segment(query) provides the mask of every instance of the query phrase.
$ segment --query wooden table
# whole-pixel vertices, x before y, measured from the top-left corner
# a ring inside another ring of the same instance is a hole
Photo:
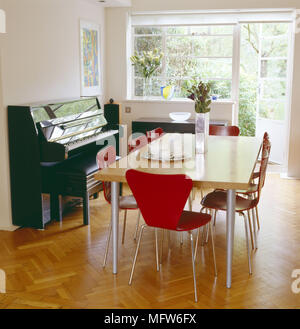
[[[96,179],[112,182],[111,214],[112,218],[113,262],[113,273],[116,274],[118,270],[118,235],[119,213],[119,182],[126,182],[125,174],[128,169],[132,168],[151,173],[168,174],[186,174],[192,179],[194,187],[222,188],[227,190],[226,238],[227,240],[227,280],[226,284],[229,289],[231,287],[233,248],[234,240],[235,209],[236,191],[238,189],[246,190],[248,188],[251,178],[255,166],[262,141],[253,137],[232,137],[208,136],[208,151],[203,155],[195,155],[195,135],[191,134],[166,134],[159,139],[137,151],[133,152],[107,168],[100,170],[95,176]],[[160,148],[166,150],[173,146],[178,150],[183,148],[186,158],[184,161],[163,162],[144,159],[143,154],[148,151],[148,147],[154,148],[153,143],[160,143]]]

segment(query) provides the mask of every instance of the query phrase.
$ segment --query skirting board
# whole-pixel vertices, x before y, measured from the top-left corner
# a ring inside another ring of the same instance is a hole
[[[2,227],[0,225],[0,231],[11,231],[11,232],[16,230],[20,227],[18,226],[10,225],[12,226]]]
[[[280,178],[285,179],[295,180],[299,180],[300,178],[300,177],[287,176],[289,175],[286,173],[281,173],[280,176]]]

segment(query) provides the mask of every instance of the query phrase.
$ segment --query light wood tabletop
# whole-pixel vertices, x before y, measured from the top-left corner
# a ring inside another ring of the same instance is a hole
[[[262,140],[252,137],[209,136],[208,141],[208,149],[207,153],[199,155],[195,155],[195,135],[191,134],[165,134],[163,137],[134,152],[123,158],[109,167],[101,170],[95,176],[96,180],[109,181],[126,182],[125,172],[131,168],[151,173],[162,174],[183,174],[187,175],[193,180],[194,186],[201,186],[211,188],[238,189],[247,189],[252,175],[261,145]],[[165,161],[149,160],[144,157],[148,153],[150,148],[154,154],[156,147],[163,151],[167,159],[172,147],[174,148],[173,153],[184,154],[185,158],[183,161]]]

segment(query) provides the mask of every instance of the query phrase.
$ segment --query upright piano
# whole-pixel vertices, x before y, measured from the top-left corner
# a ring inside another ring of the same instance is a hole
[[[41,104],[33,104],[21,106],[8,106],[9,149],[10,153],[11,196],[13,225],[43,229],[48,222],[54,219],[60,221],[62,217],[62,199],[69,203],[70,199],[83,201],[83,221],[85,225],[89,224],[89,199],[96,196],[102,188],[100,183],[94,179],[94,175],[97,170],[96,157],[97,152],[108,144],[114,143],[118,155],[119,129],[118,121],[108,122],[97,98],[91,97],[68,101],[48,102]]]

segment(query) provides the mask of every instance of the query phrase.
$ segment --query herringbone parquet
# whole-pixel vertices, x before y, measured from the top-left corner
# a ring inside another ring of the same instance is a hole
[[[0,266],[7,274],[7,294],[0,294],[0,308],[195,308],[300,308],[300,294],[294,294],[291,289],[292,278],[291,274],[293,270],[300,267],[300,181],[286,180],[280,179],[279,174],[268,174],[259,208],[261,228],[258,234],[258,250],[252,253],[253,275],[249,276],[248,272],[243,222],[241,217],[237,216],[236,221],[232,289],[225,288],[226,261],[225,214],[218,213],[215,236],[218,277],[214,279],[211,245],[200,246],[197,259],[198,293],[199,303],[194,302],[190,247],[188,238],[184,235],[184,244],[180,245],[180,236],[172,233],[169,250],[165,240],[161,272],[155,272],[154,233],[151,229],[147,229],[143,239],[132,286],[128,282],[135,245],[133,237],[135,227],[136,211],[128,212],[128,217],[125,244],[120,247],[119,273],[115,277],[111,271],[111,250],[109,254],[107,266],[104,270],[102,264],[108,225],[110,218],[110,207],[101,196],[96,200],[91,201],[91,226],[82,226],[82,212],[79,207],[65,216],[62,224],[54,222],[49,224],[44,232],[30,229],[20,229],[14,232],[0,232]],[[121,213],[120,230],[124,218]]]

